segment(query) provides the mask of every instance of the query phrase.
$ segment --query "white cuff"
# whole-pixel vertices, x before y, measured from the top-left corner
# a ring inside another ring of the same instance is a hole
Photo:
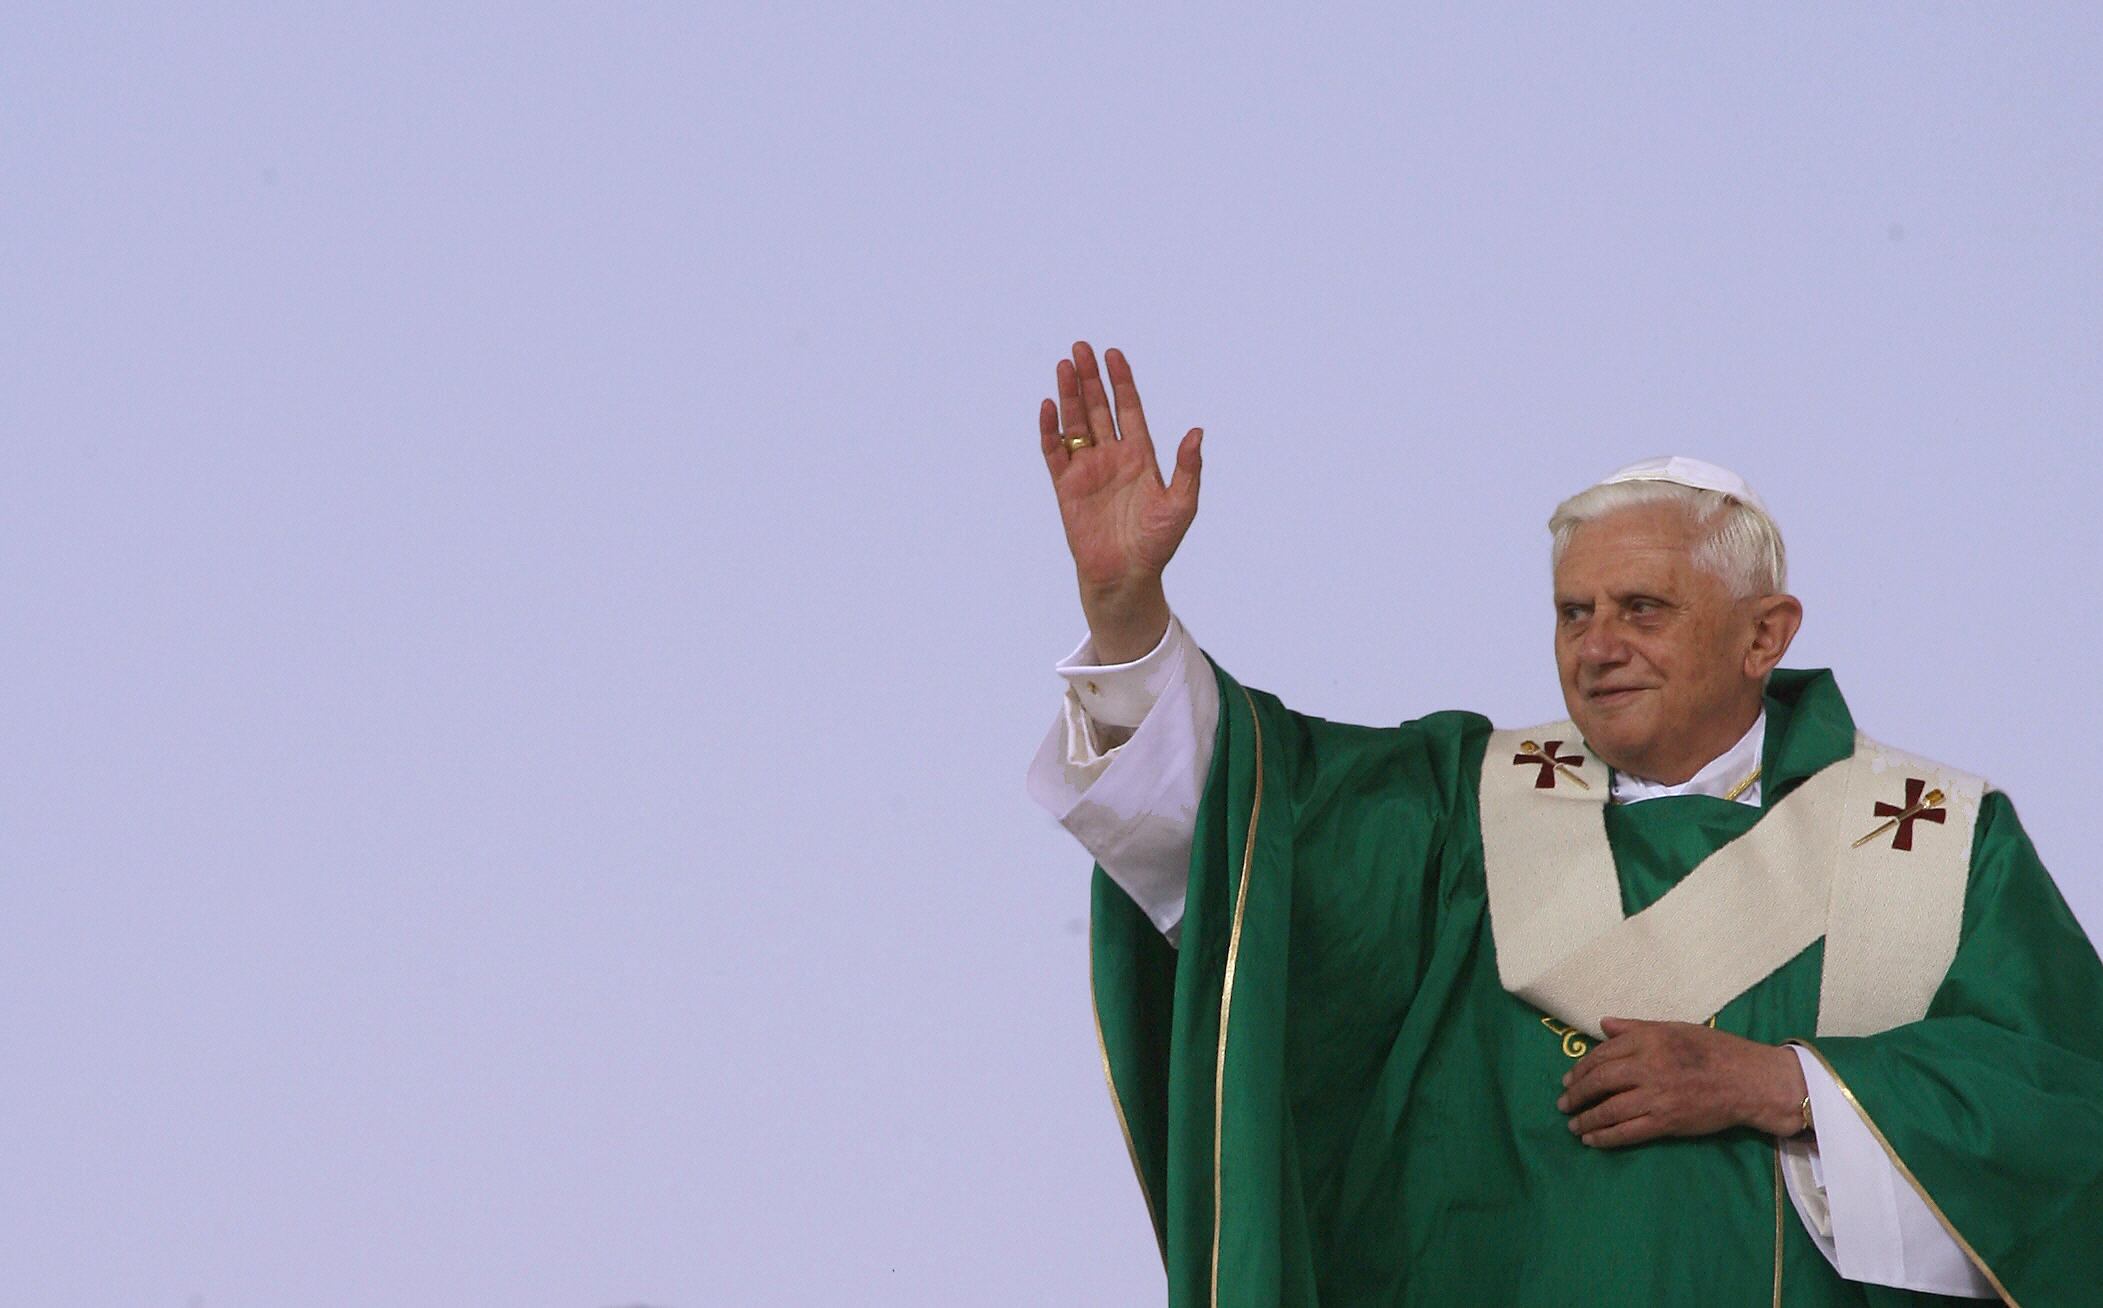
[[[1153,650],[1133,662],[1111,665],[1096,664],[1092,638],[1084,641],[1057,666],[1085,713],[1096,723],[1110,727],[1137,728],[1160,697],[1178,677],[1180,655],[1189,637],[1172,614],[1168,627]]]
[[[1060,718],[1054,722],[1030,768],[1026,784],[1033,799],[1067,828],[1173,943],[1183,914],[1197,807],[1210,766],[1219,709],[1213,669],[1178,622],[1173,618],[1161,644],[1143,660],[1110,668],[1076,662],[1090,653],[1085,644],[1058,669],[1070,682]],[[1144,704],[1126,742],[1106,751],[1098,750],[1090,729],[1095,717],[1089,701],[1105,701],[1112,716],[1127,716],[1132,706]]]
[[[1816,1136],[1781,1141],[1783,1170],[1792,1202],[1810,1235],[1840,1275],[1847,1279],[1899,1288],[1968,1298],[1995,1299],[1997,1293],[1903,1174],[1822,1063],[1806,1048],[1790,1046],[1798,1058],[1812,1103]]]

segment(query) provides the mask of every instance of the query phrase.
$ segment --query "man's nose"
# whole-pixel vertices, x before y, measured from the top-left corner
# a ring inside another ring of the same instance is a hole
[[[1580,660],[1588,664],[1599,665],[1616,663],[1625,659],[1627,647],[1617,624],[1609,617],[1596,617],[1587,624],[1577,650]]]

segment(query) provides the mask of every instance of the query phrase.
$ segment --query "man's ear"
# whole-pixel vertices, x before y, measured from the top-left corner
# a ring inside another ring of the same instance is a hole
[[[1802,623],[1803,609],[1801,602],[1792,595],[1778,594],[1763,597],[1752,602],[1753,625],[1752,640],[1745,657],[1745,672],[1750,679],[1762,679],[1781,662]]]

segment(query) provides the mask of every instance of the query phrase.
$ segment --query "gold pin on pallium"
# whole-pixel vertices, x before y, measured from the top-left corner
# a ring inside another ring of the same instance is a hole
[[[1859,848],[1883,835],[1901,824],[1917,817],[1923,813],[1942,804],[1945,798],[1944,792],[1939,788],[1930,790],[1915,803],[1888,819],[1869,833],[1854,842],[1851,848]]]
[[[1583,789],[1590,789],[1589,783],[1542,747],[1538,742],[1526,740],[1520,742],[1521,752],[1537,756],[1540,762],[1553,766],[1555,770],[1565,776]]]

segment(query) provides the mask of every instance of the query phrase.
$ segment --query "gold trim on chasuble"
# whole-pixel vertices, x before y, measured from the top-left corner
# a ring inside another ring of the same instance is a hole
[[[1221,1188],[1225,1058],[1233,987],[1249,878],[1260,816],[1264,784],[1262,727],[1252,699],[1244,688],[1253,730],[1255,782],[1223,978],[1219,1038],[1215,1072],[1215,1118],[1213,1184],[1214,1204],[1210,1302],[1217,1308],[1222,1216]],[[1090,998],[1099,1055],[1120,1129],[1166,1264],[1165,1230],[1139,1160],[1104,1038],[1094,983],[1094,932],[1090,931]]]
[[[1782,1308],[1783,1298],[1784,1214],[1784,1183],[1781,1151],[1778,1144],[1774,1151],[1774,1163],[1773,1176],[1775,1191],[1775,1213],[1772,1308]]]
[[[1828,939],[1817,1026],[1821,1034],[1868,1034],[1920,1017],[1954,955],[1982,780],[1886,748],[1858,733],[1853,755],[1823,769],[1766,808],[1750,830],[1713,852],[1656,902],[1634,916],[1623,915],[1618,870],[1605,832],[1608,770],[1579,740],[1574,723],[1492,733],[1486,749],[1479,790],[1485,873],[1500,980],[1507,991],[1594,1038],[1603,1016],[1698,1022],[1722,1009],[1821,937]],[[1934,780],[1952,799],[1948,822],[1928,828],[1921,847],[1882,841],[1850,848],[1859,820],[1911,778]]]
[[[1815,1058],[1868,1129],[1893,1166],[1918,1195],[1933,1215],[1986,1279],[2002,1300],[2013,1308],[2021,1307],[1993,1270],[1955,1226],[1898,1153],[1844,1080],[1816,1047],[1802,1039],[1788,1042],[1806,1050]]]
[[[1224,1103],[1224,1078],[1231,1002],[1248,885],[1256,840],[1264,785],[1262,728],[1252,697],[1243,688],[1242,693],[1248,705],[1254,740],[1253,754],[1255,778],[1240,875],[1223,978],[1218,1049],[1215,1074],[1215,1113],[1213,1191],[1214,1203],[1210,1301],[1212,1308],[1218,1307],[1222,1214],[1222,1150]]]

